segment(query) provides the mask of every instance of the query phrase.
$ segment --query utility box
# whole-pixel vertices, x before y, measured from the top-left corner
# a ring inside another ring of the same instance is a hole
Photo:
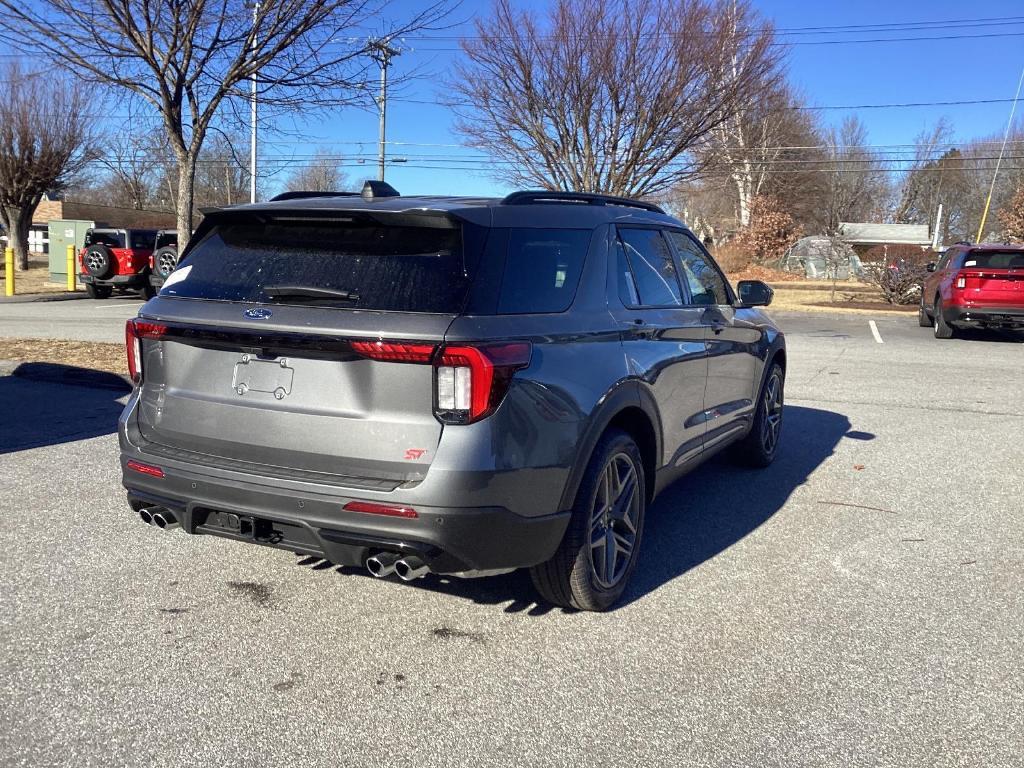
[[[75,246],[76,260],[78,251],[83,247],[86,231],[95,226],[93,221],[70,219],[50,220],[48,225],[49,233],[49,266],[50,278],[51,282],[66,283],[67,277],[67,245]]]

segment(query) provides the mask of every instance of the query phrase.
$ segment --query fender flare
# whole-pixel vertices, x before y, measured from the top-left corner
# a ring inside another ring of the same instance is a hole
[[[658,468],[661,462],[663,434],[660,415],[652,394],[635,379],[628,379],[619,382],[605,395],[601,398],[599,407],[586,423],[577,442],[575,457],[561,498],[559,510],[571,509],[589,461],[600,438],[618,415],[628,408],[638,408],[647,416],[653,428],[655,445],[654,450],[654,470]],[[649,492],[653,490],[653,478],[650,484]]]

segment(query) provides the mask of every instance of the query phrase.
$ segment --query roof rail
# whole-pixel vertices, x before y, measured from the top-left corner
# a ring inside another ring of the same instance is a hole
[[[281,193],[271,198],[269,202],[276,202],[297,199],[303,199],[321,197],[348,197],[359,196],[359,193],[353,192],[323,191],[304,191],[296,190]]]
[[[663,214],[664,210],[656,204],[617,196],[595,193],[552,191],[521,191],[509,194],[501,202],[505,205],[522,205],[549,202],[564,202],[583,203],[600,206],[607,205],[615,205],[636,208]]]

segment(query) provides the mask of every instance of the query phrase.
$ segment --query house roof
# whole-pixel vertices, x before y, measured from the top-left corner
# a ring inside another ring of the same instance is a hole
[[[910,244],[924,246],[930,245],[931,238],[929,225],[901,224],[853,223],[840,223],[840,233],[844,240],[851,244]]]

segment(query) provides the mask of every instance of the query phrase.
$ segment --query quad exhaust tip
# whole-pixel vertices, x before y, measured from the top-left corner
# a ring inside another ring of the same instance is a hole
[[[138,513],[141,520],[146,523],[157,527],[164,530],[172,530],[181,526],[175,515],[168,510],[154,507],[140,509]]]
[[[151,525],[153,524],[153,520],[151,511],[146,508],[141,508],[139,512],[140,519],[145,523]]]
[[[378,578],[383,578],[388,576],[395,572],[396,568],[396,564],[402,557],[395,553],[384,552],[371,557],[367,561],[366,566],[368,571],[374,576]]]
[[[412,581],[425,575],[429,570],[428,566],[418,557],[414,556],[410,556],[399,560],[395,563],[395,571],[403,581]]]

